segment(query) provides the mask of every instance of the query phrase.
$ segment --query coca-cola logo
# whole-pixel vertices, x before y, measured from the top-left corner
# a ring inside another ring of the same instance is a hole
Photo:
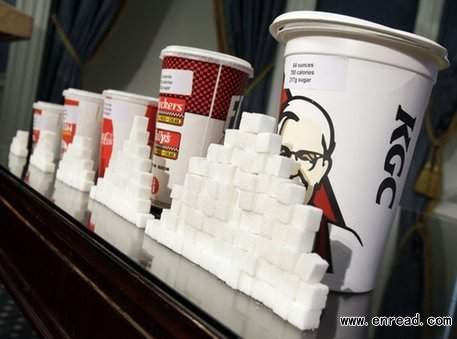
[[[183,114],[185,111],[185,101],[184,99],[165,97],[160,97],[158,105],[159,110],[168,112],[177,113]]]
[[[102,133],[101,138],[101,143],[104,145],[112,145],[113,143],[113,134],[110,132],[104,132],[106,133]]]

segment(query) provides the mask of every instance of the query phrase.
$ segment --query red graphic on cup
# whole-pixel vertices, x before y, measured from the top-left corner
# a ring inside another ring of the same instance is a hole
[[[173,125],[182,126],[184,122],[184,117],[186,105],[186,100],[184,99],[170,97],[160,96],[158,106],[158,113],[157,120],[160,122],[169,124]]]
[[[171,159],[176,160],[178,157],[179,150],[181,138],[181,134],[178,132],[161,129],[157,129],[156,132],[155,137],[154,154],[160,156]]]
[[[37,142],[38,142],[40,133],[40,131],[37,125],[38,125],[38,120],[39,120],[42,113],[42,110],[38,109],[33,109],[33,123],[32,142],[34,146]]]
[[[111,157],[113,145],[113,125],[111,119],[103,118],[103,125],[100,144],[100,157],[99,176],[102,177],[104,176],[104,172],[106,168],[109,164],[109,161]]]

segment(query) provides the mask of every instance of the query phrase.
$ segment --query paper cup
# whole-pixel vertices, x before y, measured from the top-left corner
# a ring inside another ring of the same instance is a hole
[[[315,250],[330,262],[330,269],[324,280],[335,291],[365,292],[373,288],[378,268],[395,210],[399,202],[432,87],[436,80],[438,70],[448,66],[447,53],[442,46],[422,37],[362,20],[335,14],[303,11],[287,13],[276,18],[270,27],[271,34],[279,41],[286,43],[285,52],[284,84],[281,99],[281,111],[278,128],[283,137],[282,154],[296,158],[302,163],[295,179],[307,187],[306,201],[323,209],[325,217],[315,243]]]
[[[103,97],[101,94],[70,88],[63,91],[63,95],[65,98],[64,107],[65,105],[65,113],[63,130],[62,135],[62,144],[61,151],[62,155],[73,141],[75,135],[92,138],[92,149],[93,159],[96,163],[98,156],[102,118],[103,101]]]
[[[60,105],[43,102],[38,102],[33,105],[34,109],[38,110],[40,111],[38,121],[37,143],[41,133],[45,131],[53,132],[57,136],[61,135],[62,131],[63,122],[64,116],[64,106]],[[54,156],[54,160],[58,160],[60,152],[60,144],[61,146],[60,138],[56,137],[54,140],[51,151],[53,152]]]
[[[124,143],[128,138],[133,122],[135,116],[145,116],[149,118],[148,130],[149,134],[148,145],[153,146],[154,139],[157,105],[157,100],[156,98],[139,95],[131,93],[113,90],[103,90],[104,102],[103,125],[102,129],[101,146],[99,169],[99,176],[104,177],[104,172],[109,163],[112,154],[122,149]]]
[[[32,144],[33,148],[38,141],[40,135],[40,131],[42,127],[42,118],[43,112],[47,111],[51,113],[59,114],[63,114],[64,107],[61,105],[46,102],[42,101],[38,101],[33,104],[33,121]],[[56,133],[56,135],[60,135],[60,131],[50,129]],[[49,125],[49,121],[47,124]]]
[[[228,55],[211,51],[181,46],[168,46],[161,52],[162,66],[159,103],[153,160],[153,204],[158,207],[167,207],[170,203],[170,188],[175,184],[182,184],[189,160],[191,156],[205,155],[209,143],[219,143],[223,136],[226,119],[235,113],[241,102],[244,89],[248,79],[253,73],[252,67],[247,61]]]

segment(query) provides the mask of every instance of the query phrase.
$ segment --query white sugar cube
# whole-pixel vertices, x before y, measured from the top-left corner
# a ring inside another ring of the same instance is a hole
[[[131,130],[131,134],[133,130],[136,134],[137,131],[147,131],[147,127],[149,122],[149,118],[144,116],[138,116],[138,115],[134,117],[134,118]]]
[[[278,190],[281,185],[286,184],[290,184],[290,179],[288,179],[271,175],[270,178],[269,191],[268,191],[271,196],[275,198],[277,197]]]
[[[174,184],[171,193],[171,195],[170,195],[172,199],[178,199],[178,200],[182,198],[183,191],[184,189],[182,185]]]
[[[287,321],[293,325],[301,330],[306,330],[315,329],[319,327],[320,318],[322,311],[320,310],[314,310],[310,309],[304,305],[296,302],[291,302],[288,313],[287,317]]]
[[[255,173],[257,174],[263,172],[265,168],[268,157],[267,155],[263,154],[261,154],[249,151],[245,151],[244,153],[244,157],[243,161],[239,167],[244,171],[250,173]]]
[[[269,308],[273,308],[275,301],[275,289],[265,281],[256,278],[255,277],[254,282],[252,289],[252,296],[253,298],[258,300],[263,303],[263,304]]]
[[[197,229],[201,229],[203,224],[203,220],[204,216],[203,213],[197,210],[192,210],[190,213],[188,220],[189,224],[190,225]]]
[[[194,194],[198,194],[201,190],[203,185],[203,178],[200,176],[189,173],[185,175],[184,186],[185,188]]]
[[[227,221],[229,218],[231,214],[232,210],[232,203],[228,203],[221,201],[216,201],[215,206],[215,211],[214,216],[218,219],[222,221]]]
[[[271,133],[275,131],[276,125],[276,119],[270,116],[264,114],[256,113],[243,112],[240,124],[240,130],[253,133]]]
[[[254,278],[250,275],[243,271],[241,271],[240,274],[237,286],[238,290],[251,297],[253,284],[254,282]]]
[[[224,145],[230,147],[236,147],[240,148],[243,146],[243,142],[242,133],[240,130],[236,129],[227,129],[225,130],[224,141]]]
[[[315,232],[306,230],[295,226],[296,225],[284,225],[285,239],[284,241],[286,246],[290,249],[294,251],[299,252],[309,253],[312,251],[315,237]]]
[[[276,241],[279,244],[283,244],[287,239],[286,225],[283,224],[276,221],[273,222],[272,240]]]
[[[261,232],[261,224],[263,220],[262,216],[260,215],[245,211],[241,211],[241,217],[239,223],[241,231],[242,230],[247,231],[253,234],[260,234]]]
[[[265,194],[256,194],[256,197],[254,205],[253,212],[260,214],[262,214],[266,213],[268,204],[270,203],[269,200],[272,199],[274,199]]]
[[[180,200],[178,199],[172,199],[170,207],[170,210],[177,215],[179,215],[181,211],[182,204]]]
[[[275,225],[275,223],[272,219],[268,218],[263,218],[261,223],[260,226],[260,235],[268,239],[271,239],[273,234],[273,230]]]
[[[276,155],[280,153],[282,138],[280,135],[273,133],[259,133],[256,138],[256,152],[263,153],[273,154]]]
[[[294,299],[298,289],[300,281],[299,277],[295,274],[289,272],[281,271],[281,274],[279,280],[279,284],[278,289],[286,296],[291,299]]]
[[[241,189],[242,190],[250,192],[254,192],[256,191],[257,183],[257,176],[254,174],[244,172],[241,170],[237,169],[236,174],[238,183],[237,187]]]
[[[203,176],[207,176],[209,167],[207,159],[202,157],[191,157],[189,160],[189,165],[188,170],[189,168],[189,173],[198,175]]]
[[[134,212],[141,213],[149,213],[149,212],[151,205],[151,201],[148,199],[134,199],[131,203],[131,208]]]
[[[203,186],[203,193],[213,199],[216,199],[217,197],[218,192],[219,184],[217,181],[213,180],[209,179],[211,180],[206,180]]]
[[[255,193],[240,190],[239,192],[238,199],[238,205],[240,209],[247,211],[252,211],[255,205]]]
[[[164,209],[162,212],[160,220],[161,220],[162,225],[170,230],[176,230],[177,224],[178,219],[176,214],[170,210],[168,209]]]
[[[210,144],[207,151],[207,160],[211,162],[219,162],[219,158],[222,151],[223,153],[224,146],[219,144]],[[230,150],[230,149],[228,146],[227,148]]]
[[[274,300],[273,308],[273,312],[283,319],[287,319],[287,316],[289,311],[290,305],[293,301],[289,297],[284,295],[282,289],[278,289],[278,290],[275,295]]]
[[[259,193],[269,193],[271,186],[271,175],[265,173],[261,173],[257,175],[257,186],[256,186],[258,194]]]
[[[144,131],[134,130],[132,129],[129,136],[129,141],[133,142],[133,143],[145,145],[148,143],[149,139],[149,133],[148,131]]]
[[[292,272],[294,269],[298,260],[300,253],[296,252],[285,246],[280,246],[279,253],[279,259],[278,266],[283,270],[287,272]]]
[[[20,140],[27,140],[29,135],[28,131],[21,130],[17,130],[16,135],[16,137]]]
[[[245,151],[239,148],[234,148],[232,151],[232,155],[230,163],[235,166],[238,167],[242,167],[245,162],[246,162]]]
[[[302,281],[312,283],[316,283],[321,281],[326,272],[329,264],[316,253],[301,253],[294,269],[295,274],[299,277]]]
[[[160,232],[160,230],[162,227],[160,220],[155,219],[151,219],[147,221],[146,225],[145,234],[151,237],[152,239],[157,240],[159,236]]]
[[[281,276],[281,272],[279,268],[269,263],[269,262],[264,259],[259,259],[257,264],[255,277],[268,283],[273,287],[278,287],[279,285]]]
[[[316,207],[309,205],[295,205],[293,208],[291,224],[304,229],[311,231],[318,231],[322,217],[322,210]]]
[[[198,207],[198,194],[194,191],[192,191],[186,188],[185,187],[182,193],[182,197],[181,199],[184,204],[191,207]]]
[[[236,168],[236,167],[230,164],[211,163],[210,168],[211,175],[216,181],[224,183],[232,183]]]
[[[217,200],[220,200],[227,203],[231,203],[234,196],[234,190],[235,192],[234,186],[230,184],[220,183],[218,189],[216,197]]]
[[[267,261],[274,265],[279,265],[280,251],[280,246],[279,246],[277,241],[273,240],[269,240],[270,244],[270,250],[267,254],[265,258]]]
[[[276,220],[284,224],[288,224],[291,220],[292,215],[293,211],[293,206],[289,205],[285,205],[279,202],[273,201],[275,202],[270,203],[270,205],[272,209],[273,212],[274,210],[274,220]]]
[[[306,191],[305,187],[302,185],[290,183],[283,183],[285,184],[278,185],[276,195],[277,200],[282,203],[287,205],[296,204],[301,204],[304,202]]]
[[[256,267],[257,263],[257,258],[251,253],[253,252],[248,252],[238,247],[234,249],[233,256],[232,260],[236,266],[237,265],[241,270],[241,271],[245,272],[251,276],[254,276],[255,274]]]
[[[323,309],[325,306],[329,290],[328,286],[320,283],[310,283],[300,282],[297,291],[295,298],[296,302],[307,306],[312,309]]]
[[[270,239],[264,237],[260,235],[256,235],[255,240],[254,255],[258,257],[258,258],[262,258],[266,259],[267,255],[270,250]]]
[[[285,178],[289,178],[293,173],[296,167],[295,162],[293,159],[278,155],[270,155],[267,160],[265,168],[265,173],[273,175],[278,177]]]
[[[201,212],[205,215],[209,217],[213,216],[215,212],[215,202],[213,199],[206,195],[203,194],[198,197],[198,207]]]

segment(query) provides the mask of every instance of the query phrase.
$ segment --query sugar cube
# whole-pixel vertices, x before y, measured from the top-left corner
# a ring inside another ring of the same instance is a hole
[[[296,252],[285,246],[280,246],[279,251],[279,259],[278,266],[283,270],[288,272],[292,272],[294,269],[298,260],[300,253]]]
[[[316,207],[309,205],[295,205],[293,208],[291,224],[304,229],[316,232],[319,228],[322,216],[322,210]]]
[[[290,183],[285,183],[277,186],[276,198],[280,202],[287,205],[296,204],[301,204],[304,202],[306,191],[305,187],[302,185]]]
[[[295,273],[302,281],[312,283],[316,283],[321,281],[328,268],[328,263],[317,254],[315,253],[301,253],[295,266],[294,271]]]
[[[292,300],[287,296],[283,293],[282,289],[278,289],[274,297],[273,312],[283,319],[287,319],[287,317]]]
[[[271,155],[267,158],[265,169],[265,173],[273,175],[279,177],[284,178],[288,178],[292,175],[295,168],[295,160],[283,156],[277,155]]]
[[[217,181],[209,179],[210,180],[205,180],[203,187],[203,193],[213,199],[216,199],[218,194],[219,183]]]
[[[279,154],[280,152],[282,139],[280,135],[272,133],[259,133],[256,138],[256,152],[262,153],[275,154]]]
[[[274,131],[276,126],[276,119],[270,116],[264,114],[256,113],[243,112],[240,124],[240,130],[253,133],[270,133]]]
[[[286,296],[291,299],[294,299],[297,292],[298,286],[299,288],[300,279],[296,274],[284,271],[281,271],[279,281],[279,290]]]
[[[285,245],[290,249],[294,251],[307,253],[311,252],[314,244],[315,235],[315,231],[310,231],[297,227],[294,225],[284,225],[285,241]]]
[[[208,172],[208,168],[209,168],[207,159],[202,157],[191,157],[189,160],[189,173],[198,175],[203,176],[207,176]]]
[[[296,293],[295,300],[297,302],[307,306],[312,309],[323,309],[325,306],[329,290],[329,287],[323,284],[319,283],[312,283],[300,282]]]
[[[240,190],[239,192],[238,201],[238,205],[240,209],[247,211],[252,211],[254,207],[255,203],[255,193]]]
[[[240,272],[240,273],[238,282],[237,287],[240,291],[249,296],[252,294],[252,289],[254,281],[254,278],[250,275],[243,271]]]
[[[287,321],[293,325],[301,330],[306,330],[314,329],[318,328],[321,314],[323,310],[313,310],[309,308],[302,304],[292,301],[289,306],[289,309],[287,317]]]
[[[185,175],[184,186],[185,188],[194,194],[198,194],[201,190],[203,185],[203,178],[200,176],[189,173]]]

